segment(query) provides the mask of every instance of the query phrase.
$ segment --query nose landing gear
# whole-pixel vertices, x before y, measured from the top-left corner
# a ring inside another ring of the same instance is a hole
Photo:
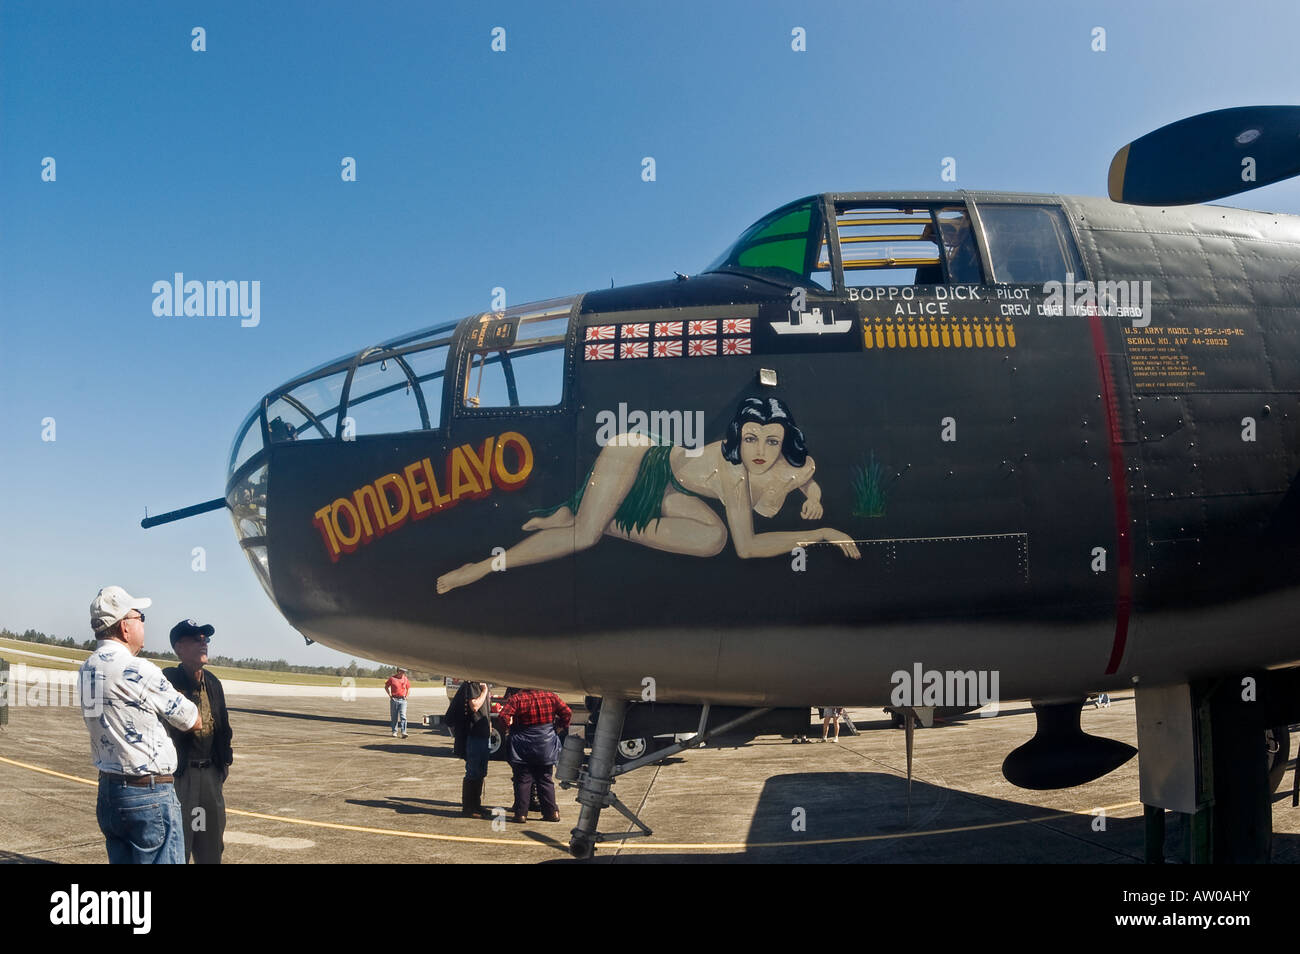
[[[653,833],[611,790],[617,776],[644,766],[657,763],[688,748],[704,744],[711,735],[722,734],[771,710],[764,708],[751,710],[708,732],[709,704],[702,707],[698,731],[690,738],[618,765],[619,744],[627,712],[628,700],[607,697],[602,700],[587,765],[583,767],[583,741],[572,735],[567,738],[557,766],[556,777],[563,789],[578,787],[577,800],[580,806],[578,822],[571,831],[570,852],[576,858],[591,858],[598,842],[608,839],[647,836]],[[597,830],[600,814],[604,807],[612,807],[634,824],[638,830],[614,835],[601,835]]]

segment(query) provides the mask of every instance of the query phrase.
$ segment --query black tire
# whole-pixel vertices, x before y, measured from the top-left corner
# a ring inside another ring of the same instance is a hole
[[[572,835],[569,848],[571,854],[578,859],[589,859],[594,855],[595,845],[593,840],[584,835]]]
[[[1276,793],[1281,784],[1286,771],[1290,755],[1289,738],[1289,727],[1284,725],[1273,728],[1265,731],[1266,741],[1269,751],[1268,757],[1269,787],[1270,793]]]
[[[503,741],[502,736],[498,729],[497,725],[493,723],[490,730],[489,747],[489,760],[504,760],[506,756],[505,747],[502,743]]]

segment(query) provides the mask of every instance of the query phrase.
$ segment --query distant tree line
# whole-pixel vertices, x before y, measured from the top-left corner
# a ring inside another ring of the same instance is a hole
[[[253,658],[235,659],[229,657],[209,655],[209,665],[221,667],[251,669],[278,672],[360,678],[387,678],[396,672],[396,666],[381,666],[374,668],[359,667],[354,659],[345,667],[291,665],[282,659],[266,660]],[[0,638],[12,639],[46,645],[91,651],[95,649],[96,640],[90,639],[79,642],[71,637],[58,638],[30,629],[20,634],[0,627]],[[442,680],[439,675],[410,669],[407,674],[412,681]],[[172,652],[146,650],[144,654],[151,658],[176,662],[179,658]]]

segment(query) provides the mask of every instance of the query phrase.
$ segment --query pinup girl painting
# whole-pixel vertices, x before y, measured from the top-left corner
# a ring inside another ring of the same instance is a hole
[[[606,534],[666,552],[711,557],[723,551],[729,536],[740,558],[787,555],[794,547],[819,542],[833,543],[849,558],[861,557],[850,535],[831,528],[755,533],[753,514],[771,518],[780,511],[788,495],[798,489],[804,496],[800,516],[812,522],[822,517],[821,490],[813,478],[815,462],[808,454],[803,436],[784,401],[769,397],[742,400],[723,440],[706,445],[697,456],[688,456],[684,447],[657,443],[646,435],[628,435],[602,448],[588,478],[569,501],[526,522],[522,529],[532,534],[505,552],[505,565],[509,569],[564,557],[593,546]],[[493,558],[467,564],[438,578],[437,589],[440,594],[474,582],[491,572]],[[725,521],[704,499],[717,499],[724,505]]]

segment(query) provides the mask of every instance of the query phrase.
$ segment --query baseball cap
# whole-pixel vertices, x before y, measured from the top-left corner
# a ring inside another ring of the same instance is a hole
[[[120,586],[109,586],[101,589],[90,605],[91,626],[94,630],[100,631],[114,625],[132,610],[139,610],[150,607],[153,602],[148,598],[134,598]]]
[[[198,625],[194,619],[186,619],[178,623],[171,629],[169,637],[173,649],[179,639],[188,637],[201,635],[211,637],[215,631],[214,627],[210,624]]]

